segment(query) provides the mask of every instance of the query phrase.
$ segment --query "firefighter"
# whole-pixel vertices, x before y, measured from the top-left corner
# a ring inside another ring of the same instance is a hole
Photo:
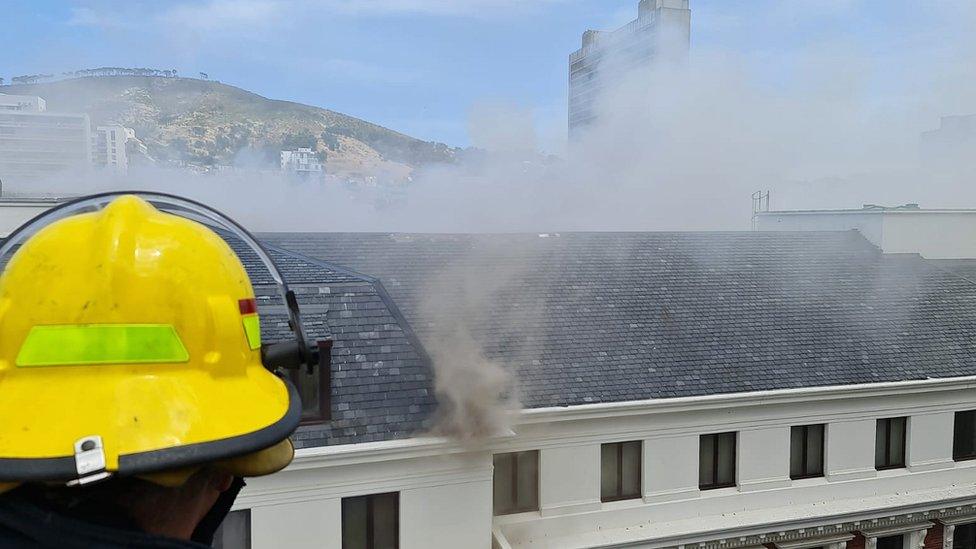
[[[31,236],[11,235],[3,249],[18,247],[0,278],[0,547],[207,547],[243,484],[243,477],[272,474],[291,462],[294,450],[288,438],[300,422],[301,404],[294,386],[263,363],[262,342],[252,286],[240,259],[222,238],[198,221],[161,211],[137,195],[112,195],[95,201],[100,209],[67,208],[51,222],[35,222]]]

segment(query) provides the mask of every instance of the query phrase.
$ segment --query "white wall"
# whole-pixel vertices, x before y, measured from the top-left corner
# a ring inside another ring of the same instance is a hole
[[[976,212],[940,212],[936,213],[918,212],[887,212],[884,216],[884,237],[883,248],[886,253],[919,253],[928,259],[951,259],[976,258]]]
[[[252,548],[259,549],[281,547],[331,549],[341,549],[341,498],[399,491],[400,521],[400,545],[402,549],[477,547],[489,547],[491,538],[491,453],[484,451],[445,454],[443,449],[433,450],[427,455],[402,459],[383,459],[385,445],[361,446],[367,448],[355,458],[342,455],[343,449],[335,456],[309,457],[307,452],[300,452],[294,464],[282,472],[268,477],[251,479],[235,505],[234,509],[251,509]]]
[[[757,229],[761,231],[836,231],[857,230],[886,253],[917,253],[929,259],[955,259],[976,258],[976,210],[904,210],[900,211],[871,211],[771,212],[758,215]]]
[[[876,476],[875,465],[875,448],[877,425],[877,418],[832,422],[827,426],[826,441],[826,477],[832,481],[842,481],[863,478],[870,478]]]
[[[540,454],[540,509],[543,515],[553,515],[599,509],[601,488],[601,444],[585,444],[541,449]]]
[[[467,483],[419,488],[402,491],[400,496],[401,516],[401,548],[427,548],[488,547],[491,537],[492,495],[490,482],[477,481]]]
[[[745,429],[739,433],[737,446],[738,454],[738,485],[742,492],[790,486],[790,436],[791,430],[789,426],[778,426],[764,429]]]
[[[660,437],[644,439],[644,456],[643,479],[645,500],[649,502],[659,502],[684,499],[698,496],[699,471],[698,466],[699,434],[692,434],[670,437]],[[694,459],[688,458],[695,455]]]
[[[773,212],[759,215],[756,228],[760,231],[840,231],[857,230],[871,242],[880,247],[883,242],[883,217],[881,212]]]
[[[952,447],[954,420],[954,412],[938,412],[934,413],[912,415],[910,419],[908,430],[909,441],[907,458],[909,467],[914,472],[953,467]]]
[[[260,506],[251,508],[251,523],[252,547],[256,549],[278,547],[341,548],[341,540],[338,536],[341,531],[341,500],[336,498],[276,505]]]

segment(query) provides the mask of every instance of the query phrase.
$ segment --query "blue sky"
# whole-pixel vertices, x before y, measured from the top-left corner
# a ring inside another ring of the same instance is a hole
[[[564,123],[567,55],[577,47],[582,30],[617,26],[636,16],[637,0],[278,0],[125,1],[6,0],[2,28],[5,46],[0,49],[0,77],[102,66],[137,66],[178,69],[185,76],[205,71],[213,78],[271,97],[322,106],[357,116],[421,138],[461,145],[469,144],[467,120],[473,106],[485,103],[507,103],[532,112],[544,145],[560,140]],[[794,58],[813,51],[853,52],[878,64],[888,76],[904,69],[903,55],[922,50],[934,52],[964,29],[953,27],[954,11],[930,7],[971,4],[971,0],[948,0],[938,3],[903,0],[693,0],[693,52],[721,51],[749,61],[758,80],[788,87]],[[885,87],[884,75],[875,85]]]

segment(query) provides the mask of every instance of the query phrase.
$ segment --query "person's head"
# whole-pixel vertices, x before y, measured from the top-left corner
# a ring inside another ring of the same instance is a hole
[[[23,483],[59,484],[80,494],[110,495],[131,512],[142,529],[185,530],[229,485],[229,478],[272,474],[290,463],[294,452],[288,437],[300,422],[301,404],[295,388],[262,357],[283,355],[263,347],[254,291],[241,260],[221,236],[195,220],[159,211],[145,199],[130,195],[95,196],[54,210],[13,233],[0,248],[0,264],[10,256],[0,278],[0,405],[0,490]],[[197,203],[153,194],[152,201],[189,210],[196,217],[208,217],[251,248],[286,291],[277,268],[257,242],[237,224]],[[310,362],[293,298],[289,310],[297,342],[278,344],[301,355],[289,363]]]

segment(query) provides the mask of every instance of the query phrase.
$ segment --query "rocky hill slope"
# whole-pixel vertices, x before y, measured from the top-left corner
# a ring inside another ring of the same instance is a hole
[[[456,151],[443,144],[423,141],[353,117],[325,109],[286,101],[273,100],[220,82],[182,78],[119,76],[99,76],[53,82],[0,87],[0,93],[38,95],[47,100],[48,111],[89,113],[93,124],[119,123],[135,129],[138,138],[146,144],[156,162],[206,167],[218,165],[253,164],[277,165],[279,150],[306,147],[316,149],[331,173],[352,178],[375,176],[397,179],[405,178],[416,168],[425,164],[452,162]]]

